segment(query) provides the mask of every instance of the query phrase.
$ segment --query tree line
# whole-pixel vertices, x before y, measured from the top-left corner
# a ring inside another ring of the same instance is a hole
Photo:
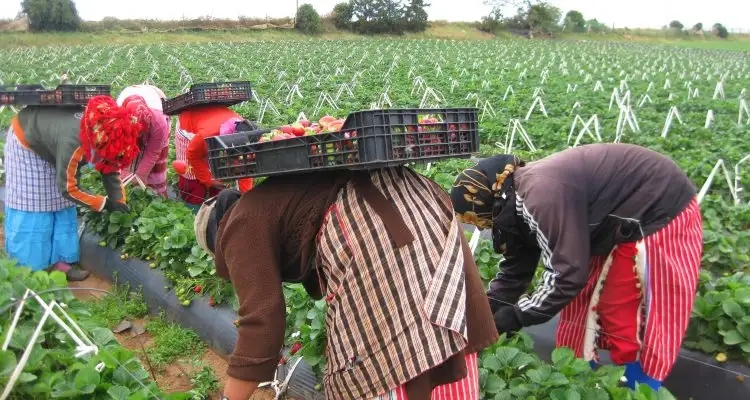
[[[528,36],[561,32],[581,33],[586,32],[607,32],[611,28],[595,19],[585,19],[581,12],[572,10],[563,15],[560,9],[543,0],[484,0],[484,4],[490,6],[491,12],[478,23],[478,28],[486,32],[515,31]],[[431,5],[424,0],[350,0],[336,5],[328,17],[337,29],[366,35],[385,34],[400,34],[425,31],[428,26],[428,15],[425,9]],[[22,0],[22,13],[28,17],[30,31],[75,31],[80,29],[82,22],[73,0]],[[295,16],[295,29],[303,33],[314,35],[323,31],[323,19],[311,4],[304,4],[299,7]],[[712,26],[711,33],[720,38],[727,38],[730,32],[719,22]],[[673,20],[665,28],[681,34],[690,32],[680,21]],[[693,33],[703,33],[703,23],[697,23],[692,28]]]
[[[571,32],[575,33],[592,32],[606,32],[611,30],[608,26],[595,19],[585,19],[582,13],[576,10],[572,10],[563,15],[561,10],[548,2],[543,0],[484,0],[484,4],[492,8],[488,16],[483,17],[480,26],[481,30],[492,33],[505,30],[522,31],[528,34],[549,34],[559,32]],[[729,34],[727,29],[720,23],[715,23],[712,28],[711,33],[720,38],[727,38]],[[687,33],[680,21],[673,21],[664,29],[670,29],[678,33]],[[693,26],[693,32],[703,32],[703,23],[698,23]]]

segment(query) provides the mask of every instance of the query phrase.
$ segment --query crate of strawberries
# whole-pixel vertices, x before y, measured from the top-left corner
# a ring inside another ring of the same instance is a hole
[[[239,81],[235,82],[200,83],[192,85],[187,93],[182,94],[171,99],[162,99],[163,112],[167,115],[176,115],[188,108],[207,104],[231,106],[250,100],[253,94],[250,81]]]
[[[252,132],[239,132],[231,135],[206,138],[209,155],[209,164],[213,174],[219,179],[232,179],[337,169],[360,169],[379,168],[415,162],[427,162],[450,158],[468,158],[479,149],[477,109],[463,108],[459,109],[422,109],[368,110],[350,114],[345,120],[327,116],[313,123],[304,119],[263,134]]]
[[[110,85],[79,85],[61,84],[57,88],[50,90],[41,85],[35,84],[33,85],[18,85],[14,87],[4,87],[0,88],[0,106],[8,105],[29,106],[85,106],[91,98],[100,95],[110,95]]]

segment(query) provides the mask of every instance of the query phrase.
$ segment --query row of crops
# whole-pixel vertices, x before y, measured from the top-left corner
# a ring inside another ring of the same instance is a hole
[[[750,57],[747,53],[717,52],[631,44],[515,41],[463,42],[432,40],[300,41],[141,46],[99,46],[13,49],[0,52],[4,62],[0,83],[54,83],[64,72],[72,82],[113,83],[115,92],[127,84],[151,81],[172,97],[193,84],[208,81],[252,80],[257,99],[235,107],[240,113],[269,127],[293,122],[301,112],[312,120],[327,114],[343,117],[349,112],[374,107],[442,107],[475,106],[481,110],[482,157],[504,152],[509,148],[527,160],[535,160],[575,144],[620,141],[644,145],[671,156],[686,171],[700,189],[716,167],[718,172],[701,205],[704,218],[705,245],[699,293],[685,345],[724,360],[750,361],[750,207],[741,187],[749,178],[738,163],[750,152],[745,97],[750,85]],[[124,257],[143,259],[170,278],[170,287],[187,307],[195,297],[209,297],[212,304],[235,304],[231,286],[215,276],[212,260],[195,243],[192,212],[178,202],[157,200],[135,189],[130,195],[131,214],[96,214],[82,211],[88,230],[102,237],[100,245],[120,249]],[[590,371],[560,350],[553,357],[554,364],[544,364],[532,354],[526,336],[497,344],[482,356],[481,383],[485,398],[650,398],[656,394],[619,392],[614,389],[619,370]],[[311,302],[300,286],[285,286],[287,302],[287,345],[294,346],[319,375],[324,367],[324,304]],[[416,168],[447,188],[468,161],[455,160]],[[487,243],[481,243],[475,256],[485,282],[494,277],[499,259]],[[85,175],[85,186],[100,191],[96,175]],[[0,126],[7,126],[12,111],[0,111]]]

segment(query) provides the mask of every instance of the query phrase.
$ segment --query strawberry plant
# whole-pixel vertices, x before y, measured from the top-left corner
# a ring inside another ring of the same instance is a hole
[[[546,363],[533,353],[533,341],[524,333],[519,333],[509,340],[505,334],[500,340],[481,354],[479,362],[480,397],[484,399],[508,400],[521,398],[532,399],[557,399],[561,400],[582,399],[618,399],[675,399],[665,388],[655,392],[647,386],[639,386],[635,392],[625,387],[620,387],[620,381],[624,373],[624,367],[603,366],[593,370],[588,362],[575,357],[573,351],[567,348],[556,348],[551,355],[552,363]]]
[[[188,399],[188,395],[184,393],[166,394],[159,389],[139,362],[134,353],[121,347],[109,329],[97,326],[91,321],[87,306],[76,299],[69,290],[64,290],[67,286],[65,275],[57,271],[49,273],[42,271],[32,272],[27,268],[17,266],[13,261],[0,257],[0,310],[7,316],[0,325],[0,340],[5,340],[11,320],[10,316],[17,305],[15,301],[23,296],[27,287],[35,291],[46,301],[55,300],[64,305],[68,313],[90,336],[93,342],[99,349],[98,354],[75,358],[76,345],[67,335],[64,330],[51,319],[47,320],[24,368],[10,395],[12,400],[61,398],[68,399],[90,399],[94,398],[146,400],[156,397],[169,400]],[[43,313],[41,306],[33,301],[28,301],[13,334],[7,351],[0,351],[0,387],[5,387],[12,372],[16,367]],[[100,364],[104,367],[99,370],[94,368]]]
[[[710,272],[704,271],[701,277],[701,296],[696,297],[691,322],[688,328],[685,346],[711,354],[720,353],[718,358],[722,359],[726,355],[731,359],[744,361],[750,364],[750,275],[739,272],[729,276],[712,279]]]

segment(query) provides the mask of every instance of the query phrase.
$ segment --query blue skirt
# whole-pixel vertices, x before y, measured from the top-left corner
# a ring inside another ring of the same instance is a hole
[[[35,271],[45,269],[60,261],[70,264],[79,262],[79,240],[76,207],[68,207],[58,211],[44,212],[21,211],[5,206],[5,249],[8,256],[17,260],[20,265],[28,267]]]

